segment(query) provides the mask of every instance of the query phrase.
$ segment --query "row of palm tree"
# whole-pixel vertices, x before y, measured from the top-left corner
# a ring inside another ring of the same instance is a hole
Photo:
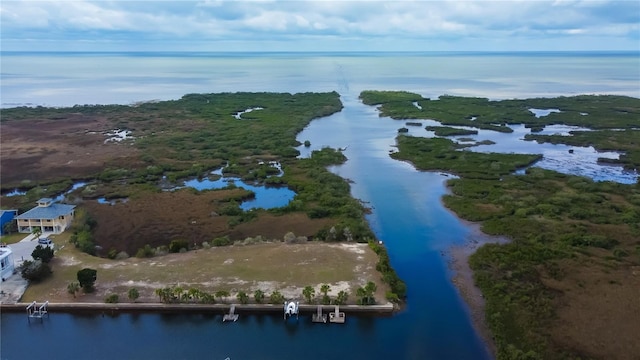
[[[346,291],[342,290],[338,293],[336,298],[332,300],[328,293],[331,289],[328,284],[322,284],[320,288],[320,292],[322,293],[321,304],[326,305],[334,304],[337,305],[344,305],[347,300],[349,295]],[[311,286],[306,286],[303,290],[303,296],[307,302],[307,303],[311,304],[315,302],[315,289]]]
[[[160,299],[161,303],[190,303],[213,304],[218,300],[225,303],[231,295],[229,291],[223,290],[219,290],[212,294],[193,288],[186,289],[178,286],[155,289],[155,293]],[[331,289],[330,285],[326,284],[322,284],[320,288],[321,297],[320,303],[324,305],[345,305],[349,296],[348,292],[341,290],[333,300],[328,294]],[[261,304],[267,302],[271,304],[282,304],[285,300],[284,296],[280,291],[275,290],[267,297],[266,293],[259,289],[254,291],[253,296],[254,303]],[[375,300],[373,295],[377,289],[376,284],[370,281],[363,287],[358,288],[356,294],[359,299],[358,303],[364,305],[374,304]],[[303,289],[302,294],[309,305],[315,302],[315,289],[311,286],[307,286]],[[239,291],[236,295],[236,299],[242,304],[248,304],[250,300],[250,295],[243,291]]]

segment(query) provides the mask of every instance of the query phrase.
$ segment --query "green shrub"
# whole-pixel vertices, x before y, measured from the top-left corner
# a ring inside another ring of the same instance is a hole
[[[228,236],[223,236],[225,237],[218,237],[212,240],[212,245],[218,247],[223,246],[227,246],[232,244],[233,243]]]
[[[38,260],[33,261],[25,260],[21,266],[20,265],[20,270],[22,277],[29,281],[38,282],[46,278],[52,274],[51,269],[48,264]]]
[[[169,244],[169,248],[168,248],[170,253],[176,253],[180,252],[181,249],[188,249],[188,242],[185,240],[174,240]]]
[[[78,282],[83,289],[84,293],[89,293],[93,292],[94,288],[95,281],[97,280],[97,270],[88,268],[84,268],[77,272],[77,278]]]
[[[130,288],[128,291],[128,297],[131,301],[135,302],[139,297],[139,291],[135,288]]]
[[[119,302],[119,298],[118,294],[109,294],[105,299],[105,303],[117,303]]]
[[[54,255],[54,251],[52,247],[48,246],[37,245],[33,251],[31,255],[35,260],[40,260],[45,263],[49,263],[51,259],[52,259]]]
[[[154,251],[149,244],[147,244],[142,248],[138,249],[135,256],[139,258],[146,258],[153,257],[155,252]]]
[[[613,251],[613,256],[619,259],[623,257],[627,257],[629,254],[625,249],[619,248],[615,248]]]

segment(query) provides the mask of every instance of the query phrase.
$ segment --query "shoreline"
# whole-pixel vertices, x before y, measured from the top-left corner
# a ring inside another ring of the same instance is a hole
[[[237,304],[233,303],[217,304],[174,304],[152,303],[48,303],[48,312],[76,313],[99,312],[104,315],[106,311],[113,313],[196,313],[223,314],[227,313],[233,305],[236,312],[253,314],[260,313],[284,313],[283,305],[277,304]],[[378,314],[389,316],[396,312],[396,307],[390,303],[378,305],[340,305],[338,309],[346,314],[364,314],[373,315]],[[315,314],[320,305],[324,314],[335,311],[335,305],[299,304],[299,310],[301,314]],[[0,304],[0,312],[24,312],[31,303],[14,303],[12,304]],[[40,301],[37,306],[43,305]]]
[[[451,281],[456,288],[460,296],[466,304],[473,326],[483,341],[489,353],[495,358],[497,353],[497,348],[494,341],[493,335],[487,324],[485,317],[485,300],[481,291],[475,284],[473,277],[473,271],[470,267],[469,262],[469,258],[477,249],[486,244],[491,243],[497,243],[501,244],[511,241],[505,237],[487,235],[481,231],[480,224],[465,220],[458,217],[471,231],[465,243],[461,245],[457,245],[451,246],[445,254],[448,258],[449,270],[452,272]]]

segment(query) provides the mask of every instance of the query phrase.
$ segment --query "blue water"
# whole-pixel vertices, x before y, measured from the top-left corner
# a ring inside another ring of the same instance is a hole
[[[221,189],[233,185],[253,192],[255,196],[240,203],[240,208],[244,210],[248,210],[260,208],[265,209],[271,209],[286,206],[295,197],[296,193],[285,186],[277,186],[262,184],[250,184],[237,177],[219,177],[216,181],[208,178],[198,179],[193,179],[185,181],[183,187],[189,187],[200,191],[204,190]],[[212,172],[213,175],[222,176],[223,168]],[[280,169],[280,164],[272,164],[279,169]],[[282,176],[282,169],[281,172],[278,176]]]
[[[2,53],[2,106],[25,104],[71,105],[75,103],[131,103],[142,100],[178,98],[184,93],[234,91],[339,91],[346,108],[341,112],[312,122],[298,137],[298,141],[310,140],[310,149],[299,147],[302,157],[323,146],[346,148],[347,162],[330,170],[352,181],[352,193],[373,210],[367,218],[377,237],[386,244],[393,266],[408,285],[407,310],[392,317],[376,318],[350,316],[344,326],[312,325],[308,316],[302,316],[298,323],[283,324],[280,316],[241,316],[237,323],[223,324],[220,316],[147,314],[110,317],[54,314],[42,324],[28,324],[24,314],[2,314],[1,357],[10,359],[125,358],[186,359],[197,358],[224,359],[332,359],[353,358],[384,359],[485,359],[490,358],[471,324],[467,308],[450,282],[452,274],[442,253],[452,246],[472,239],[478,235],[441,205],[440,197],[447,191],[443,184],[449,176],[431,172],[418,172],[409,164],[392,160],[389,156],[398,129],[402,123],[379,117],[377,110],[358,101],[357,96],[364,89],[409,90],[430,98],[445,94],[501,98],[567,95],[585,93],[612,93],[640,97],[640,69],[637,65],[637,54],[472,54],[275,54],[230,56],[165,54],[161,56],[124,54],[90,55]],[[412,135],[429,136],[423,128],[409,127]],[[537,147],[512,140],[519,146]],[[478,137],[498,135],[481,132]]]

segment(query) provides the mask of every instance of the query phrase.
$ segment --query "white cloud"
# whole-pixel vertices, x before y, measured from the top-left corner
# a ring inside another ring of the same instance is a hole
[[[244,41],[251,49],[257,40],[288,46],[293,50],[309,47],[337,48],[346,43],[367,44],[370,50],[385,50],[391,44],[407,44],[413,40],[416,51],[424,41],[441,39],[465,51],[476,45],[464,39],[485,39],[487,44],[501,44],[501,50],[509,50],[508,46],[518,39],[534,39],[543,45],[545,39],[552,43],[560,42],[589,44],[590,49],[607,48],[612,44],[639,51],[640,25],[640,3],[633,1],[558,0],[510,1],[340,1],[225,1],[217,0],[189,1],[95,1],[88,0],[60,1],[2,1],[0,5],[3,49],[11,49],[20,44],[20,39],[33,39],[31,46],[40,39],[43,46],[56,41],[72,42],[78,39],[92,40],[96,42],[126,44],[134,47],[136,42],[155,40],[169,43],[215,41],[232,42],[241,48]],[[584,40],[592,36],[593,42]],[[311,40],[314,44],[302,44]]]

